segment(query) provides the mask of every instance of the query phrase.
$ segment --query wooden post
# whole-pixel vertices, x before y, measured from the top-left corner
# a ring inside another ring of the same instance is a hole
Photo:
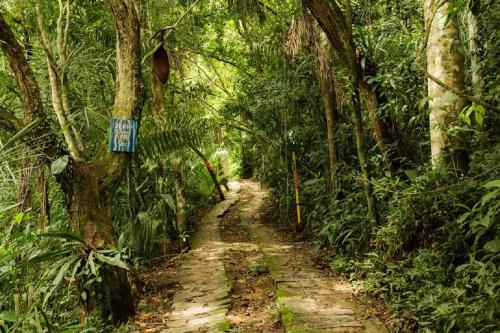
[[[296,155],[295,151],[292,151],[293,172],[294,178],[295,199],[296,203],[297,223],[298,229],[300,230],[304,230],[300,227],[302,227],[300,203],[299,181],[299,176],[297,166]]]

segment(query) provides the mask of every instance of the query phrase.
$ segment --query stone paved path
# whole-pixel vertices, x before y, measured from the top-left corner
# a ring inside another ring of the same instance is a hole
[[[231,183],[232,191],[226,196],[226,200],[215,206],[202,220],[193,241],[193,249],[181,259],[181,266],[179,278],[182,287],[174,296],[171,316],[166,324],[166,329],[162,333],[213,332],[223,332],[229,330],[229,323],[226,317],[230,300],[229,295],[231,287],[224,270],[223,259],[225,247],[221,239],[218,229],[219,221],[231,206],[237,202],[240,186],[236,183]]]
[[[231,183],[232,191],[227,195],[227,199],[214,207],[202,220],[193,241],[193,249],[181,259],[181,267],[179,277],[181,288],[174,296],[171,315],[162,333],[215,332],[226,332],[230,330],[230,323],[227,318],[230,301],[231,284],[224,270],[224,252],[239,244],[234,242],[224,243],[220,237],[219,224],[224,214],[238,201],[240,188],[250,193],[251,199],[242,205],[239,214],[242,226],[261,249],[275,286],[276,302],[279,310],[283,328],[285,333],[356,332],[368,332],[373,333],[386,332],[384,326],[375,318],[369,315],[353,298],[346,286],[332,279],[324,277],[318,269],[314,268],[312,261],[308,255],[301,252],[291,244],[280,237],[276,231],[260,222],[260,209],[267,192],[260,189],[260,184],[250,181],[243,181],[239,183]]]
[[[242,183],[244,188],[248,188],[254,195],[253,199],[241,210],[240,216],[242,223],[248,230],[254,239],[259,242],[264,253],[268,267],[274,281],[276,290],[276,298],[285,332],[386,332],[385,328],[376,318],[368,316],[364,309],[353,300],[345,286],[339,283],[323,277],[318,270],[314,268],[311,259],[302,255],[289,244],[280,238],[274,230],[260,223],[259,210],[267,193],[260,190],[260,185],[254,182],[247,181]]]

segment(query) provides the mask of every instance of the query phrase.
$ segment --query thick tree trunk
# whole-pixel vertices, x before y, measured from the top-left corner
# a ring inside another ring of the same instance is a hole
[[[356,143],[357,150],[361,173],[362,175],[368,209],[372,228],[375,228],[377,223],[377,212],[375,202],[372,191],[372,187],[369,181],[369,171],[366,156],[365,145],[363,137],[363,128],[361,106],[359,91],[359,87],[355,86],[352,99],[354,115],[354,119]]]
[[[464,59],[460,43],[458,21],[456,16],[447,20],[450,1],[425,0],[424,12],[426,25],[429,33],[427,44],[427,72],[455,90],[464,91]],[[431,157],[433,167],[446,166],[451,165],[460,170],[465,171],[467,167],[467,156],[464,151],[459,137],[449,137],[446,131],[466,104],[464,99],[450,92],[434,81],[428,78],[428,88],[430,116]]]
[[[67,198],[73,231],[83,239],[88,247],[96,249],[106,247],[110,245],[116,246],[117,244],[112,222],[112,209],[113,195],[100,186],[103,179],[95,176],[100,173],[93,164],[76,163],[74,167],[74,176],[71,183],[71,196]],[[98,307],[103,313],[105,318],[111,315],[113,322],[118,323],[126,322],[130,316],[135,313],[133,296],[127,272],[121,268],[107,265],[103,272],[103,282],[98,288],[95,298],[87,301],[87,311],[91,311]]]

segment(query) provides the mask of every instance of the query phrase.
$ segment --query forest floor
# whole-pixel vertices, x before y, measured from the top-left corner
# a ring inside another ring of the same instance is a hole
[[[355,294],[348,284],[332,276],[321,267],[321,262],[307,243],[294,242],[293,237],[288,236],[267,218],[265,200],[268,193],[255,182],[247,180],[231,184],[232,189],[226,201],[219,203],[200,220],[193,238],[192,249],[188,254],[166,260],[153,269],[145,270],[141,275],[146,284],[146,292],[139,304],[137,316],[128,331],[137,333],[158,332],[249,332],[386,332],[386,329],[374,315],[376,311],[365,306],[355,299]]]

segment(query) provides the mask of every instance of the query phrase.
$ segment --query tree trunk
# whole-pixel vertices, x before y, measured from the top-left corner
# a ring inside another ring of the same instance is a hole
[[[321,85],[323,96],[323,101],[327,123],[327,140],[328,150],[330,169],[330,183],[332,188],[335,189],[337,186],[337,152],[335,140],[335,98],[334,89],[332,86],[332,78],[325,77],[320,72],[320,77]]]
[[[337,149],[335,139],[335,129],[336,97],[335,89],[336,79],[331,67],[332,56],[330,51],[326,45],[327,42],[324,33],[319,36],[316,32],[315,27],[311,25],[312,19],[305,19],[308,25],[308,29],[314,33],[313,40],[313,45],[311,45],[312,51],[316,58],[316,64],[322,96],[325,115],[327,122],[327,142],[330,170],[330,185],[333,190],[337,187]],[[304,16],[309,15],[304,7]]]
[[[202,152],[198,149],[194,147],[192,147],[193,151],[201,158],[202,158],[204,162],[212,180],[215,186],[221,201],[225,201],[225,197],[217,178],[216,174],[214,172],[211,164],[209,161]]]
[[[350,22],[351,18],[345,14],[339,6],[334,2],[330,2],[326,0],[304,0],[304,2],[311,12],[327,36],[349,73],[353,82],[360,82],[359,86],[365,100],[370,117],[375,140],[380,151],[387,169],[393,174],[396,170],[395,163],[396,157],[388,150],[388,145],[394,141],[388,129],[390,128],[386,121],[380,118],[377,110],[382,101],[375,88],[365,81],[363,81],[363,69],[359,60],[363,57],[358,55],[359,51],[356,47],[352,39],[352,28]],[[371,70],[370,75],[376,75],[375,67],[371,65]]]
[[[74,177],[70,185],[72,194],[68,199],[69,212],[73,231],[83,239],[88,247],[97,249],[112,245],[116,247],[117,243],[112,221],[112,209],[113,195],[101,186],[102,178],[95,177],[101,173],[93,164],[76,163],[74,167]],[[96,296],[85,304],[87,312],[91,311],[98,307],[102,311],[105,319],[111,315],[113,322],[118,323],[126,322],[135,312],[134,305],[134,300],[131,287],[129,283],[127,271],[117,267],[107,265],[102,273],[103,281],[98,288]]]
[[[58,62],[51,46],[51,43],[43,14],[41,10],[41,4],[39,0],[36,5],[37,18],[39,27],[41,32],[42,46],[47,59],[48,70],[51,93],[52,104],[62,131],[66,143],[69,151],[73,159],[80,161],[83,159],[82,153],[83,151],[83,143],[78,143],[79,136],[70,122],[67,97],[67,89],[64,85],[65,83],[59,70],[60,64],[65,58],[61,50],[66,46],[61,44],[63,39],[62,37],[63,31],[60,26],[62,18],[60,13],[58,21],[57,37],[58,41],[58,51],[60,58]]]
[[[484,89],[484,82],[481,74],[480,55],[480,48],[478,44],[479,34],[479,21],[476,15],[480,7],[479,0],[475,0],[467,12],[468,36],[469,40],[469,48],[471,60],[471,80],[473,91],[475,96],[480,96]]]
[[[459,29],[457,17],[452,17],[446,24],[450,5],[449,1],[440,2],[435,0],[425,0],[424,12],[426,25],[429,33],[427,43],[427,72],[455,90],[464,91],[464,58],[460,49]],[[446,134],[449,127],[466,104],[464,99],[450,92],[432,80],[428,78],[428,88],[430,116],[431,158],[433,167],[452,166],[465,172],[467,165],[467,156],[464,152],[463,145],[459,137],[450,137]]]
[[[25,56],[25,51],[18,42],[4,18],[0,11],[0,47],[5,55],[14,74],[19,88],[20,96],[24,106],[24,115],[23,120],[9,114],[8,117],[0,117],[0,124],[6,124],[8,129],[17,130],[37,120],[41,122],[31,130],[31,139],[29,144],[34,150],[34,152],[43,152],[44,157],[42,162],[47,163],[49,158],[54,157],[63,150],[58,144],[56,137],[52,133],[49,119],[45,115],[43,104],[39,87],[33,72]]]
[[[173,174],[175,192],[176,198],[176,213],[177,229],[180,236],[184,234],[187,230],[187,223],[185,203],[185,199],[183,189],[183,182],[182,171],[180,161],[173,162],[173,169],[174,176]],[[185,244],[181,240],[181,247],[183,248]]]
[[[377,223],[377,214],[375,202],[372,191],[372,187],[369,181],[369,173],[363,136],[363,129],[361,105],[358,86],[354,85],[353,90],[354,88],[352,99],[354,115],[354,119],[356,143],[357,150],[361,173],[362,174],[363,182],[372,229],[376,227]]]

